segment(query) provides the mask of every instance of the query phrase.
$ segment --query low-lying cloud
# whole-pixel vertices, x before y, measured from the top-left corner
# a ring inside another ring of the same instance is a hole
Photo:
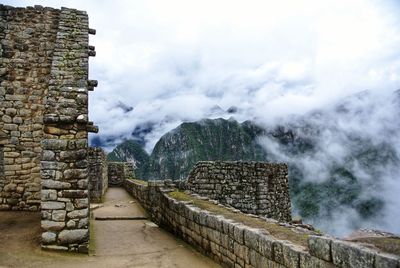
[[[400,144],[397,129],[397,119],[385,103],[379,102],[381,96],[398,88],[400,83],[400,4],[396,1],[367,1],[357,0],[342,2],[332,0],[282,1],[185,1],[181,0],[159,1],[129,1],[64,0],[61,5],[86,10],[89,15],[91,28],[97,28],[97,35],[90,37],[90,43],[96,46],[97,56],[90,60],[90,78],[99,80],[99,86],[90,96],[90,117],[100,128],[100,134],[90,136],[97,139],[108,150],[124,139],[130,138],[134,129],[146,125],[151,125],[151,131],[145,133],[146,148],[149,152],[161,136],[184,121],[192,121],[204,118],[229,117],[233,115],[226,110],[233,106],[238,108],[234,116],[239,121],[252,119],[265,125],[271,125],[279,118],[287,118],[293,114],[305,114],[309,111],[328,107],[344,97],[367,89],[377,96],[370,101],[365,111],[371,106],[373,113],[359,114],[357,108],[363,102],[350,104],[352,112],[339,118],[335,112],[327,114],[323,121],[329,125],[319,138],[320,152],[301,159],[294,159],[302,164],[309,180],[324,180],[324,171],[329,163],[343,161],[348,154],[346,134],[354,132],[367,136],[374,142],[388,140],[395,146],[398,156]],[[395,179],[399,169],[388,170],[383,179],[382,197],[386,200],[386,216],[394,215],[399,221],[398,202],[395,198],[400,183]],[[345,225],[355,217],[349,209],[341,208],[336,219]],[[4,0],[5,4],[20,6],[32,5],[28,0]],[[61,2],[46,0],[37,0],[36,3],[48,6],[60,7]],[[272,143],[268,148],[284,159],[288,156]],[[393,224],[388,218],[383,218],[384,226],[390,230],[399,231]],[[352,167],[362,177],[363,170]],[[365,181],[375,180],[367,175]]]

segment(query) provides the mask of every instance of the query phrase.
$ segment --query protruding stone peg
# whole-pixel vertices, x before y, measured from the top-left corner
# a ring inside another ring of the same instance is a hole
[[[89,56],[95,57],[96,55],[96,51],[89,50],[88,53]]]
[[[95,46],[89,45],[88,48],[88,50],[93,51],[95,51]]]
[[[98,81],[96,80],[88,80],[88,91],[93,91],[95,86],[96,88],[98,85]]]
[[[94,29],[89,28],[89,29],[88,33],[94,35],[96,34],[96,30]]]
[[[99,129],[98,126],[92,125],[88,125],[90,124],[86,125],[86,130],[89,132],[94,133],[98,133]]]

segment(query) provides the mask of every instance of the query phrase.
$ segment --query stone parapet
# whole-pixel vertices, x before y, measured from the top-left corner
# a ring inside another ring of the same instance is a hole
[[[139,201],[147,211],[150,216],[157,224],[183,239],[204,254],[212,258],[226,267],[260,267],[316,268],[345,267],[369,267],[373,268],[386,267],[398,268],[400,263],[400,256],[392,255],[357,244],[329,237],[303,234],[306,244],[300,244],[289,240],[279,239],[272,235],[273,231],[266,228],[255,228],[200,208],[190,201],[180,201],[171,197],[166,189],[154,184],[139,183],[132,180],[125,180],[125,189]],[[241,215],[251,219],[251,216]]]

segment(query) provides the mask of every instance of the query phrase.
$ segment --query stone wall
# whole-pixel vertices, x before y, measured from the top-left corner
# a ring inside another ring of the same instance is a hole
[[[1,66],[0,71],[1,80],[0,89],[0,142],[4,147],[4,176],[0,177],[0,210],[37,210],[41,207],[42,215],[42,248],[87,252],[89,233],[89,206],[87,149],[88,145],[88,131],[96,132],[97,128],[88,119],[88,92],[98,82],[88,80],[88,57],[94,54],[94,47],[88,46],[88,34],[95,31],[88,28],[88,17],[86,12],[65,8],[59,9],[38,7],[16,8],[0,5]]]
[[[88,155],[89,167],[89,179],[90,201],[93,202],[101,202],[104,195],[108,187],[108,166],[106,154],[101,148],[97,147],[89,147]]]
[[[108,162],[108,185],[111,186],[123,186],[124,182],[124,180],[135,177],[134,176],[134,172],[133,163],[127,162]]]
[[[291,241],[279,239],[271,234],[273,230],[250,227],[235,221],[199,208],[191,202],[179,201],[168,195],[168,190],[156,185],[148,185],[137,183],[128,179],[125,183],[126,190],[135,197],[145,208],[153,221],[175,234],[204,254],[214,259],[225,267],[245,268],[258,267],[318,268],[343,267],[364,267],[368,268],[389,267],[398,268],[400,264],[400,256],[391,255],[374,250],[358,244],[344,241],[329,237],[304,234],[305,245],[300,245]],[[242,214],[242,217],[250,217]]]
[[[239,162],[203,161],[197,163],[189,174],[187,181],[187,186],[189,190],[200,195],[216,200],[222,204],[229,205],[238,209],[245,213],[260,215],[275,219],[281,221],[291,221],[291,205],[289,193],[288,176],[288,168],[286,164],[280,164],[253,162]]]
[[[39,10],[34,8],[13,8],[0,5],[0,37],[1,43],[0,50],[1,56],[0,79],[0,142],[4,147],[4,176],[0,177],[0,210],[38,210],[40,205],[40,163],[42,150],[41,143],[43,136],[43,116],[45,109],[45,97],[48,92],[49,76],[52,62],[60,11],[48,8]]]

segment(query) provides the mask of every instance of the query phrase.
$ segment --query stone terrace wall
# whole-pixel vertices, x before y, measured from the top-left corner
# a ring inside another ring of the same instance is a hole
[[[89,170],[89,179],[90,201],[93,202],[101,202],[104,195],[108,187],[108,166],[106,154],[101,148],[97,147],[90,147],[88,152]]]
[[[245,268],[258,267],[318,268],[341,267],[364,267],[368,268],[389,267],[400,267],[400,261],[399,256],[388,255],[356,244],[322,236],[308,236],[308,247],[297,245],[285,240],[279,240],[269,234],[268,230],[249,227],[198,208],[187,202],[178,201],[168,196],[167,191],[157,186],[147,186],[127,179],[125,183],[126,190],[137,199],[149,213],[153,221],[170,231],[198,249],[202,253],[211,257],[225,267]]]
[[[288,168],[286,164],[279,164],[252,162],[221,162],[203,161],[197,163],[189,174],[187,181],[187,187],[191,191],[198,194],[218,201],[222,204],[232,206],[246,213],[264,216],[278,220],[287,222],[291,221],[291,205],[289,193],[288,176]]]
[[[124,182],[124,180],[135,177],[134,176],[134,172],[133,163],[127,162],[108,162],[108,185],[111,186],[123,186]]]

